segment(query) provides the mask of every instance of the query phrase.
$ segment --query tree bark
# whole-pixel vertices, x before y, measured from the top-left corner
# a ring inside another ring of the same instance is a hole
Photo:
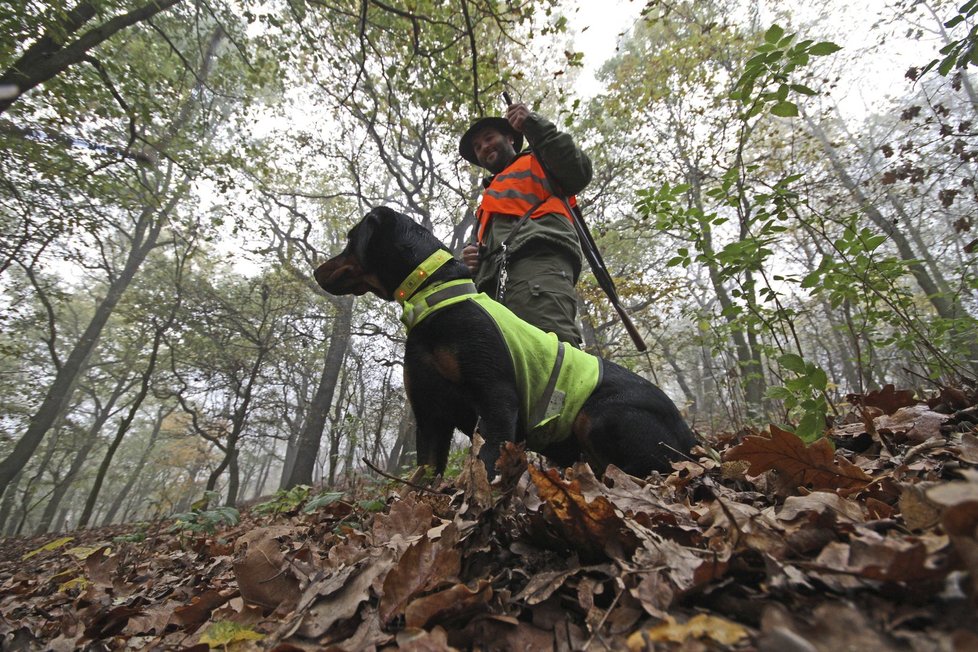
[[[120,422],[115,435],[100,465],[82,513],[77,524],[78,529],[84,529],[91,519],[99,493],[114,456],[140,409],[144,400],[149,393],[151,380],[156,367],[160,345],[164,334],[171,327],[176,315],[176,309],[170,311],[168,319],[165,323],[157,325],[149,358],[141,378],[139,391],[133,399],[127,414]]]
[[[282,487],[286,489],[302,484],[311,485],[313,481],[313,472],[318,455],[327,418],[343,363],[350,342],[351,334],[353,300],[349,296],[336,300],[336,316],[330,338],[322,375],[314,398],[307,411],[306,420],[296,446],[295,461],[287,480]]]
[[[59,369],[38,410],[31,418],[26,432],[8,456],[0,464],[0,492],[3,492],[17,471],[25,466],[54,423],[63,413],[109,319],[149,252],[157,246],[162,229],[178,202],[189,190],[189,184],[184,182],[168,201],[162,202],[159,196],[152,202],[147,202],[136,221],[131,236],[126,236],[131,245],[123,270],[111,281],[106,295],[98,305],[92,318],[81,337],[76,341],[63,366]],[[197,84],[159,145],[162,150],[190,118],[190,109],[199,99],[198,94],[211,68],[223,31],[217,28],[212,36],[202,62]],[[146,6],[170,6],[179,0],[159,0]]]
[[[158,411],[149,440],[135,468],[123,487],[116,495],[105,517],[101,522],[103,526],[110,524],[121,507],[123,502],[130,494],[141,474],[151,454],[156,441],[161,430],[164,419],[172,412],[174,408],[166,410],[161,406]]]
[[[865,194],[860,186],[848,173],[821,127],[809,117],[805,115],[805,120],[811,132],[820,143],[831,165],[841,182],[873,224],[891,239],[901,259],[906,262],[911,273],[937,314],[944,320],[970,319],[970,315],[955,297],[949,297],[941,291],[939,285],[930,275],[904,234],[897,227],[895,222],[887,219],[876,207]],[[956,340],[968,353],[973,371],[978,374],[978,343],[974,343],[973,334],[959,329],[955,332]]]

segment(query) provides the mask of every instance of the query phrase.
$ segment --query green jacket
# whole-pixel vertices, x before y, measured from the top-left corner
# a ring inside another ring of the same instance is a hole
[[[554,176],[566,195],[575,195],[586,187],[593,177],[592,165],[588,156],[576,146],[571,135],[558,131],[552,123],[535,113],[531,113],[524,124],[523,130],[528,142],[532,144],[532,155],[538,157]],[[526,221],[509,247],[509,256],[518,256],[520,251],[528,246],[541,246],[566,252],[575,269],[575,281],[581,270],[583,257],[577,235],[573,225],[562,215],[554,214]],[[494,219],[484,238],[485,250],[490,253],[497,252],[500,244],[508,237],[519,216],[512,219]],[[498,271],[498,255],[492,259],[483,259],[475,275],[476,286],[483,290],[493,288]]]

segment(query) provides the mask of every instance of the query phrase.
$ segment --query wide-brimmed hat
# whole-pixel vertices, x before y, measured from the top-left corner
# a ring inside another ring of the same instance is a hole
[[[500,117],[483,117],[474,122],[462,136],[459,143],[459,153],[466,160],[475,165],[479,165],[472,142],[475,135],[486,128],[493,128],[504,134],[511,134],[514,138],[514,148],[516,152],[521,152],[523,145],[523,135],[514,129],[507,119]]]

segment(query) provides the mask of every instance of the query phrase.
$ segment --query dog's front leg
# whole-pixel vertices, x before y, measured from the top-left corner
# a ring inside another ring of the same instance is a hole
[[[435,475],[443,474],[447,465],[454,427],[450,422],[438,418],[427,410],[423,409],[416,413],[417,423],[416,437],[417,459],[419,466],[428,466],[434,471]]]
[[[498,386],[480,396],[477,405],[480,416],[479,431],[485,442],[480,451],[479,458],[486,466],[489,479],[492,480],[496,474],[496,463],[500,456],[500,449],[504,443],[517,441],[519,413],[519,401],[512,385],[503,384]]]

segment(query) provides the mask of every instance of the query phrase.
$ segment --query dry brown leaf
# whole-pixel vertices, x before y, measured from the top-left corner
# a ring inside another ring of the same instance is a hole
[[[569,578],[584,570],[580,567],[569,570],[546,571],[534,574],[520,593],[516,596],[514,600],[531,605],[537,604],[546,600],[556,591],[562,587]]]
[[[834,516],[836,520],[852,523],[861,523],[865,521],[864,511],[856,501],[850,500],[833,493],[823,492],[814,492],[804,496],[791,496],[786,498],[783,505],[776,512],[777,518],[784,522],[792,522],[803,516],[830,514]]]
[[[914,405],[901,408],[891,415],[885,415],[875,419],[875,426],[878,431],[886,431],[904,437],[913,442],[918,443],[941,435],[938,427],[950,416],[934,412],[927,405]]]
[[[590,501],[582,494],[579,480],[563,481],[555,468],[544,472],[531,465],[529,469],[531,478],[540,497],[549,509],[546,513],[551,523],[559,529],[563,538],[583,555],[592,559],[605,554],[615,559],[629,556],[639,543],[628,530],[612,504],[601,495]]]
[[[960,460],[969,464],[978,464],[978,436],[970,433],[963,433],[961,437],[960,443],[955,444],[952,448],[952,450]]]
[[[860,488],[871,482],[872,478],[859,468],[835,453],[829,441],[823,438],[807,447],[798,436],[771,425],[771,437],[749,436],[739,445],[727,451],[724,460],[744,460],[751,464],[750,474],[756,476],[768,470],[777,470],[790,485],[820,490],[833,490],[843,488]]]
[[[850,605],[843,603],[830,603],[818,607],[813,614],[813,622],[809,623],[796,619],[781,605],[773,604],[764,611],[761,624],[762,633],[757,643],[761,652],[809,651],[818,652],[838,652],[842,650],[862,650],[868,652],[888,652],[903,648],[893,644],[873,627],[860,612]]]
[[[887,538],[868,532],[848,543],[834,542],[826,546],[815,561],[814,566],[868,579],[885,581],[908,582],[934,579],[946,575],[948,569],[935,564],[932,547],[940,547],[941,539],[929,540],[921,537]]]
[[[847,399],[850,403],[863,405],[880,409],[885,414],[893,414],[900,408],[914,405],[917,403],[912,390],[895,390],[894,385],[888,384],[879,390],[873,391],[866,395],[852,394],[848,395]]]
[[[925,490],[920,487],[912,485],[905,485],[899,500],[900,513],[908,530],[913,531],[918,531],[931,528],[939,522],[942,510],[939,505],[927,498]]]
[[[418,503],[414,493],[410,493],[403,498],[392,503],[387,514],[379,514],[375,517],[373,526],[374,544],[379,545],[388,545],[402,553],[409,545],[422,538],[431,526],[433,518],[433,509],[428,503]]]
[[[580,483],[581,493],[589,500],[602,496],[607,499],[626,517],[635,518],[648,528],[660,524],[675,526],[690,530],[696,528],[686,507],[676,504],[668,504],[661,497],[661,489],[632,476],[612,465],[608,466],[603,475],[602,480],[598,480],[588,465],[579,463],[570,469],[566,475],[568,480],[576,480]]]
[[[710,526],[703,534],[708,538],[720,537],[730,542],[732,548],[755,550],[779,558],[784,555],[786,545],[783,531],[779,525],[754,506],[732,501],[718,499],[709,503],[709,512],[698,522],[702,526]]]
[[[413,600],[407,607],[405,611],[405,623],[407,627],[427,627],[432,623],[472,614],[485,609],[488,602],[492,597],[493,593],[489,580],[478,580],[471,589],[463,584],[458,584],[452,587]]]
[[[207,621],[212,611],[226,602],[230,596],[222,594],[215,590],[208,590],[198,596],[194,597],[189,605],[175,608],[170,619],[171,623],[186,627],[193,627]]]
[[[234,572],[243,598],[247,601],[273,610],[284,602],[297,600],[299,592],[299,583],[280,548],[279,538],[285,539],[294,534],[294,529],[287,526],[278,526],[257,529],[240,536],[235,543],[235,557],[233,563]]]
[[[393,554],[389,551],[383,551],[376,556],[349,568],[349,571],[313,584],[306,591],[301,605],[308,602],[306,596],[315,596],[310,607],[302,609],[305,613],[298,631],[300,635],[311,638],[316,638],[324,634],[335,624],[355,617],[361,604],[370,598],[370,588],[375,581],[389,571],[393,563]]]
[[[943,506],[944,510],[941,519],[943,529],[949,535],[954,548],[970,575],[972,588],[971,593],[973,599],[978,600],[978,471],[967,469],[964,473],[966,481],[945,483],[931,488],[926,491],[927,498]]]
[[[485,464],[477,457],[484,442],[481,436],[476,433],[473,437],[471,450],[465,459],[457,484],[464,494],[465,504],[459,512],[465,514],[467,518],[476,518],[484,511],[492,506],[492,492]]]
[[[457,575],[460,569],[461,559],[460,553],[454,547],[458,537],[457,528],[452,524],[443,531],[440,539],[436,540],[422,539],[409,547],[395,566],[387,575],[384,581],[378,612],[381,622],[386,624],[395,616],[403,613],[406,606],[415,596],[425,591],[429,591],[443,584],[457,581]]]
[[[494,615],[476,616],[466,625],[460,636],[468,643],[467,649],[496,649],[517,652],[538,652],[542,650],[559,649],[554,646],[554,632],[550,629],[542,629],[514,618]],[[489,641],[492,646],[486,646]]]
[[[638,578],[638,583],[629,589],[630,595],[638,601],[647,614],[662,619],[668,617],[668,610],[675,597],[676,591],[673,585],[662,572],[647,572],[633,576]]]

